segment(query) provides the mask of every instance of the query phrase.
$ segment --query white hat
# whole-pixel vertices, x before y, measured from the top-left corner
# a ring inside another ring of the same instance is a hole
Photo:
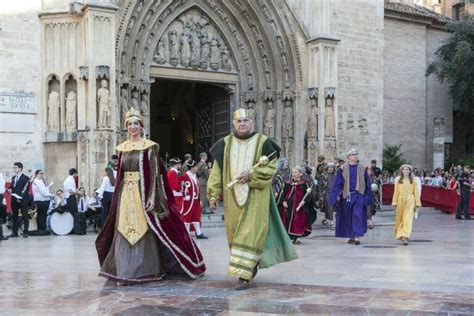
[[[347,155],[347,156],[358,155],[358,151],[354,148],[352,148],[348,150]]]

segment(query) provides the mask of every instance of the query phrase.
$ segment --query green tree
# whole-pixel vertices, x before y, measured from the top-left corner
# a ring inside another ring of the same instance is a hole
[[[441,83],[445,80],[450,84],[450,94],[453,100],[455,109],[460,113],[466,114],[470,116],[474,116],[474,16],[467,15],[460,21],[454,21],[447,24],[446,28],[454,34],[435,52],[436,60],[427,67],[426,75],[435,74]]]
[[[394,145],[390,145],[386,144],[384,149],[383,152],[383,169],[388,171],[392,173],[400,168],[401,165],[406,163],[406,161],[403,157],[401,151],[402,144]]]

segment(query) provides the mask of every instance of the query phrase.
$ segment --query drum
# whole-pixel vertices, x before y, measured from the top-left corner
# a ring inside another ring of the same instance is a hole
[[[47,217],[47,225],[50,231],[51,230],[54,234],[59,235],[66,235],[72,232],[74,225],[74,220],[72,214],[68,212],[61,213],[57,212],[54,212]]]
[[[378,192],[379,189],[377,184],[375,183],[373,183],[372,182],[371,187],[372,192]]]

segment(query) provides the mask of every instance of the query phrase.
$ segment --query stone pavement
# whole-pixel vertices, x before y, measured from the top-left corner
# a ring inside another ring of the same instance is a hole
[[[0,315],[178,315],[253,315],[258,314],[407,315],[474,315],[474,221],[455,221],[452,216],[430,209],[422,209],[420,217],[415,223],[411,243],[406,247],[393,239],[394,212],[379,212],[374,219],[378,225],[363,238],[360,246],[348,245],[345,240],[332,237],[334,232],[317,224],[312,235],[297,246],[298,260],[259,271],[256,279],[248,291],[239,292],[232,290],[235,280],[226,274],[228,251],[223,227],[203,228],[210,240],[198,240],[208,268],[206,276],[196,281],[181,280],[169,278],[160,282],[136,286],[120,287],[97,276],[98,264],[93,243],[96,235],[58,237],[58,236],[19,238],[0,243]]]

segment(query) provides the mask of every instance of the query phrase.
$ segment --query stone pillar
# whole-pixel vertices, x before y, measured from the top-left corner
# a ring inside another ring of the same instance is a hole
[[[445,147],[445,127],[444,118],[438,118],[434,118],[434,132],[433,143],[434,147],[433,154],[433,168],[444,168],[445,150],[444,145]]]
[[[307,134],[307,159],[310,166],[317,166],[318,146],[318,135],[322,135],[319,128],[321,124],[320,121],[320,110],[318,102],[318,87],[311,87],[308,89],[309,107],[308,115]]]

